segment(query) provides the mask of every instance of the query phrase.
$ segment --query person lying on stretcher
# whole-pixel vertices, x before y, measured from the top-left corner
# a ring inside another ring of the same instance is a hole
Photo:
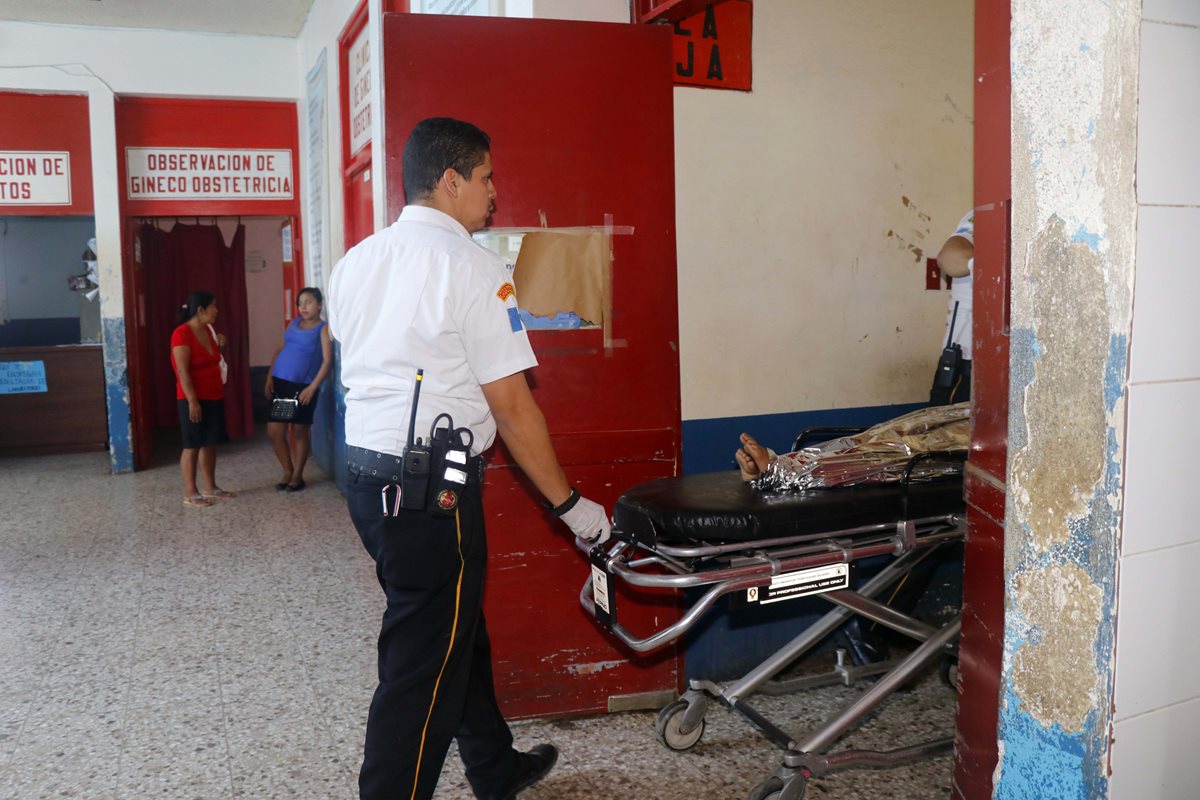
[[[766,491],[778,491],[898,481],[912,457],[918,453],[934,451],[966,452],[969,442],[970,402],[952,405],[924,408],[879,424],[853,436],[844,436],[787,454],[777,455],[744,432],[740,438],[741,446],[734,455],[744,481],[753,481],[756,488]],[[957,469],[934,461],[923,462],[913,471],[912,478],[927,480]]]

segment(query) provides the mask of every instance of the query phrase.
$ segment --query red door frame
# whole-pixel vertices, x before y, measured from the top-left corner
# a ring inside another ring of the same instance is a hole
[[[280,216],[291,218],[293,229],[293,264],[283,273],[284,291],[291,290],[293,299],[304,284],[303,280],[298,116],[296,103],[202,98],[160,98],[121,96],[116,101],[116,131],[118,154],[119,205],[123,234],[122,266],[126,314],[126,334],[132,440],[135,470],[147,467],[151,454],[152,431],[148,414],[147,351],[144,335],[142,277],[136,270],[133,228],[138,218],[157,217]],[[267,200],[131,200],[128,196],[126,148],[141,146],[288,149],[292,160],[292,198]]]
[[[363,172],[371,168],[372,162],[373,142],[369,142],[358,153],[351,153],[350,79],[349,51],[355,40],[369,22],[368,0],[362,0],[349,19],[338,37],[339,59],[339,110],[341,133],[341,153],[343,188],[343,215],[344,251],[349,249],[374,229],[374,208],[373,199],[369,198],[370,220],[360,220],[362,210],[355,196],[358,190],[355,184]],[[410,9],[409,0],[383,0],[383,13],[407,13]],[[366,232],[362,236],[356,235],[365,228]],[[378,76],[372,74],[372,80],[379,80]]]
[[[998,757],[997,730],[1004,631],[1004,546],[1009,372],[1008,309],[1010,280],[1011,114],[1010,43],[1011,9],[1009,0],[976,0],[975,26],[974,173],[975,247],[973,326],[974,348],[971,449],[965,484],[969,528],[964,559],[962,632],[959,655],[959,680],[952,795],[957,800],[989,800],[993,795],[993,776]]]
[[[363,30],[367,30],[368,10],[366,0],[362,0],[337,38],[338,102],[337,106],[342,128],[342,199],[343,239],[347,249],[356,245],[361,237],[354,235],[354,231],[360,230],[362,221],[358,217],[358,207],[354,202],[354,181],[365,170],[371,168],[371,153],[374,143],[370,141],[357,152],[350,152],[350,77],[350,49]],[[374,229],[374,223],[372,218],[366,229]],[[379,76],[372,76],[375,81]]]

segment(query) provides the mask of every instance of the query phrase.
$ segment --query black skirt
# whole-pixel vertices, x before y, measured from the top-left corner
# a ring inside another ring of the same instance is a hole
[[[195,449],[223,443],[229,440],[226,431],[224,400],[200,400],[201,412],[201,420],[194,423],[190,421],[188,403],[187,399],[179,399],[177,405],[181,429],[182,449]]]
[[[300,393],[308,385],[277,378],[273,378],[273,399],[298,399]],[[297,404],[294,416],[288,423],[296,425],[312,426],[319,393],[319,388],[313,395],[311,401],[306,405]]]

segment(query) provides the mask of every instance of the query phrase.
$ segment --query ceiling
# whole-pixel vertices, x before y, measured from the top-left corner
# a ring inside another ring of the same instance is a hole
[[[314,0],[0,0],[0,20],[8,20],[121,28],[138,28],[280,36],[291,37],[298,35]]]

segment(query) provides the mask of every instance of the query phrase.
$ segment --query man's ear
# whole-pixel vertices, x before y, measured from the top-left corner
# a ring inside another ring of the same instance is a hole
[[[447,168],[441,177],[441,182],[446,193],[452,198],[457,199],[459,192],[459,187],[462,179],[458,172],[451,168]]]

